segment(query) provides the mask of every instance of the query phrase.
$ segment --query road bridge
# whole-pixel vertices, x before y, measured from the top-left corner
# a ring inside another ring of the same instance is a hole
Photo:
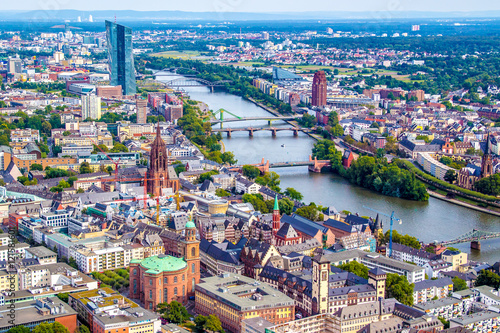
[[[480,250],[481,246],[480,241],[484,240],[500,238],[500,232],[491,232],[474,229],[452,240],[442,242],[441,245],[446,246],[457,244],[466,243],[471,243],[471,249]]]
[[[272,117],[268,116],[262,117],[248,117],[234,118],[214,119],[210,120],[210,123],[213,124],[223,123],[230,122],[253,121],[264,120],[269,122],[267,123],[272,123],[273,121],[284,120],[282,121],[289,120],[296,120],[302,118],[302,116],[300,115],[296,115],[292,116],[284,116]]]
[[[270,169],[275,168],[293,167],[302,166],[308,166],[309,171],[313,172],[320,173],[323,168],[331,166],[330,160],[318,160],[310,155],[308,161],[281,162],[277,162],[271,163],[263,158],[262,159],[261,163],[255,164],[249,164],[256,167],[260,170],[260,172],[263,174],[270,171]],[[229,171],[238,172],[242,173],[243,165],[238,166],[233,166],[228,169]]]
[[[207,80],[195,77],[181,77],[168,81],[162,82],[171,88],[197,87],[204,86],[210,87],[212,92],[214,87],[223,87],[227,83],[233,82],[229,80],[221,80],[212,82]]]
[[[278,127],[260,127],[256,128],[252,127],[246,128],[230,128],[212,129],[212,133],[226,133],[227,137],[231,137],[233,132],[248,132],[249,136],[252,137],[254,136],[254,132],[261,131],[270,131],[275,138],[278,132],[283,131],[292,131],[294,136],[298,136],[299,131],[306,133],[312,132],[313,130],[296,127],[288,127],[290,128],[282,127],[284,128]]]

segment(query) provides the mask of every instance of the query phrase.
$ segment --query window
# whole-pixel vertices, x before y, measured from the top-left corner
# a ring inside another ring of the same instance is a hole
[[[194,257],[196,256],[196,251],[194,247],[191,249],[191,256]]]
[[[149,279],[149,285],[151,286],[153,281],[151,280],[153,279]]]
[[[185,285],[183,285],[182,288],[182,296],[185,296]]]
[[[166,276],[164,279],[164,284],[168,284],[168,279]]]
[[[174,278],[174,283],[177,283],[178,281],[178,279],[176,275]]]
[[[177,296],[178,291],[177,293],[177,287],[175,287],[174,290],[174,296]]]
[[[192,292],[194,292],[195,288],[195,278],[192,278]]]
[[[196,264],[192,263],[192,273],[195,273],[195,265]]]
[[[164,290],[164,302],[168,302],[168,290],[166,287]]]
[[[182,281],[185,281],[185,275],[182,275]]]
[[[151,289],[149,292],[149,298],[152,299],[153,295],[153,293]]]

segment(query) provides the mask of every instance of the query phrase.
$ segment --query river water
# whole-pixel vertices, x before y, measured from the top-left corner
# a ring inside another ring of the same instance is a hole
[[[500,232],[500,218],[445,202],[431,197],[428,202],[416,202],[385,196],[351,184],[347,180],[329,173],[318,174],[309,172],[306,166],[272,169],[280,175],[282,189],[292,187],[303,193],[305,202],[312,202],[324,206],[333,206],[338,210],[346,210],[363,215],[373,216],[377,214],[363,207],[364,206],[389,214],[393,211],[403,222],[395,225],[394,229],[401,233],[408,233],[426,242],[453,239],[473,229]],[[249,137],[248,132],[233,132],[230,139],[223,134],[225,149],[234,152],[239,164],[259,163],[263,158],[271,162],[304,161],[308,159],[315,141],[301,132],[296,138],[291,131],[278,132],[274,139],[269,131],[255,132],[253,138]],[[205,102],[213,111],[223,108],[241,117],[270,116],[268,112],[252,103],[234,95],[218,91],[211,93],[208,87],[189,87],[185,89],[192,99]],[[463,251],[470,253],[473,260],[487,261],[491,263],[500,260],[500,239],[481,241],[482,251],[470,251],[468,243],[453,245]],[[247,121],[243,122],[224,123],[225,128],[269,127],[267,121]],[[291,126],[281,121],[272,124],[277,127],[289,127]],[[389,228],[388,218],[383,218],[385,231]],[[231,118],[234,116],[224,113],[224,119]],[[172,77],[161,77],[161,80],[168,81]],[[220,124],[213,126],[219,128]]]

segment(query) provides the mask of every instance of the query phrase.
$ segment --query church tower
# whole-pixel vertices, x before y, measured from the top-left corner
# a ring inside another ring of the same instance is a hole
[[[162,189],[167,188],[171,188],[174,193],[180,188],[179,181],[174,173],[170,172],[169,175],[169,162],[166,145],[161,136],[160,127],[158,122],[157,129],[157,135],[151,146],[150,161],[147,173],[147,192],[152,194],[155,198],[162,195]]]
[[[279,230],[280,228],[280,219],[281,219],[278,200],[277,194],[275,198],[273,213],[272,218],[272,228],[273,236],[275,236]]]
[[[486,142],[486,146],[484,154],[482,157],[481,164],[481,178],[490,177],[493,173],[493,164],[491,152],[490,147],[490,135],[489,131],[487,137]]]
[[[199,282],[200,278],[200,257],[199,246],[200,242],[196,238],[196,226],[193,221],[187,221],[185,228],[185,236],[183,241],[181,241],[182,243],[184,258],[187,264],[188,269],[187,276],[189,283],[187,294],[189,295],[193,295],[195,286]]]

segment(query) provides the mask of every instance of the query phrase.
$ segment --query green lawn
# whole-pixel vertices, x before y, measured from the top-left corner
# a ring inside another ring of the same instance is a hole
[[[170,58],[187,60],[196,57],[200,56],[200,52],[196,51],[165,51],[167,52],[162,52],[153,54],[153,56],[156,56]]]

